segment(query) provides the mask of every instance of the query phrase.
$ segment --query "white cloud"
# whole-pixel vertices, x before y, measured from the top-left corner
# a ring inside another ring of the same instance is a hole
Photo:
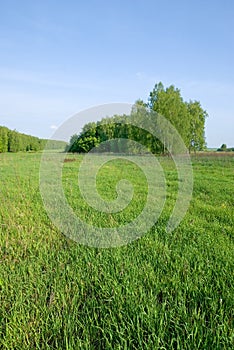
[[[56,125],[52,125],[51,124],[50,129],[55,130],[58,128]]]

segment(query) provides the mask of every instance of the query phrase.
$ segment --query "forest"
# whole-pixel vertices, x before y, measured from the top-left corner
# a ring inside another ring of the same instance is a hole
[[[86,123],[80,133],[72,136],[66,150],[69,152],[85,153],[98,146],[99,150],[106,152],[121,152],[124,150],[133,153],[138,152],[137,146],[130,142],[124,141],[127,139],[141,142],[146,147],[148,151],[157,154],[163,154],[168,152],[168,148],[162,140],[164,138],[163,134],[160,140],[153,135],[145,131],[144,128],[138,128],[132,124],[132,120],[143,125],[151,120],[151,129],[158,129],[158,124],[157,115],[161,115],[167,119],[178,131],[189,151],[200,151],[206,149],[205,132],[205,121],[208,116],[207,112],[202,108],[199,101],[193,101],[185,102],[179,89],[172,85],[166,88],[160,81],[150,93],[147,103],[140,99],[135,102],[130,116],[124,115],[116,115],[112,117],[106,117],[97,122]],[[113,141],[106,143],[104,142],[109,140]]]
[[[35,151],[39,151],[44,149],[47,143],[47,139],[43,139],[36,137],[17,132],[16,130],[11,130],[4,126],[0,126],[0,153],[9,152],[17,152],[24,151],[22,152]],[[66,144],[64,141],[50,140],[49,144],[51,149],[64,149]]]

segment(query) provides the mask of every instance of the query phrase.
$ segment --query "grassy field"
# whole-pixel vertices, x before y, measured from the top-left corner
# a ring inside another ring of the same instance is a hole
[[[75,243],[62,235],[50,221],[44,208],[39,189],[40,154],[0,154],[0,233],[1,237],[0,258],[0,349],[64,349],[68,350],[87,349],[99,350],[114,349],[192,349],[234,349],[234,156],[197,155],[192,158],[194,173],[194,193],[188,212],[179,227],[172,233],[165,232],[166,224],[176,198],[177,184],[177,173],[171,160],[166,157],[159,159],[166,175],[168,195],[164,210],[157,224],[141,238],[124,247],[105,249],[92,248]],[[125,213],[110,216],[93,212],[83,201],[77,188],[77,171],[81,156],[72,156],[64,165],[63,182],[66,195],[74,211],[89,222],[106,225],[128,221],[141,210],[144,203],[146,186],[144,175],[136,166],[125,161],[111,162],[101,170],[98,185],[100,192],[109,199],[115,198],[116,194],[112,184],[124,175],[133,182],[135,191],[133,201]]]

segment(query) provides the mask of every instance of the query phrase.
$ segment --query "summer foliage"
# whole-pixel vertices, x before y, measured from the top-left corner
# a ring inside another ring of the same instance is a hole
[[[234,152],[234,147],[232,147],[228,148],[226,144],[222,144],[220,148],[217,149],[218,152]]]
[[[157,119],[156,115],[159,114],[163,116],[177,129],[189,151],[197,151],[205,149],[205,120],[208,115],[202,108],[199,101],[193,101],[185,102],[182,97],[179,89],[175,88],[173,85],[164,89],[163,83],[158,83],[150,94],[147,104],[141,100],[136,101],[131,117],[137,119],[142,118],[143,110],[154,111],[155,125],[157,129]],[[111,118],[104,118],[100,121],[96,123],[89,123],[85,125],[79,135],[73,135],[67,148],[67,151],[80,153],[89,151],[94,147],[107,140],[116,139],[116,140],[102,146],[104,151],[120,152],[123,150],[133,153],[138,150],[132,148],[133,146],[128,147],[128,143],[122,139],[132,139],[136,141],[140,141],[151,153],[164,153],[168,150],[164,142],[161,142],[148,133],[133,126],[128,123],[128,116],[115,116]],[[147,122],[148,116],[146,112],[145,121]]]
[[[31,151],[37,151],[42,150],[44,149],[47,142],[47,140],[32,136],[20,133],[14,130],[11,130],[5,127],[1,126],[0,127],[0,153],[7,152]],[[49,144],[51,149],[61,149],[65,147],[66,143],[62,141],[50,140]]]

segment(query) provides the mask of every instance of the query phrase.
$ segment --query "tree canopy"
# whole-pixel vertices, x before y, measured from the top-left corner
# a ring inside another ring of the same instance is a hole
[[[200,102],[194,101],[185,102],[182,97],[179,89],[176,88],[172,85],[165,89],[163,85],[163,83],[156,84],[153,90],[150,94],[148,102],[148,107],[167,118],[171,123],[179,132],[185,144],[189,149],[190,151],[203,150],[206,144],[205,141],[205,121],[208,116],[207,112],[202,109]]]
[[[42,150],[44,149],[46,144],[47,144],[47,140],[17,132],[16,130],[11,130],[3,126],[0,126],[0,153],[7,152],[31,151],[37,151]],[[66,143],[63,141],[50,140],[49,144],[51,149],[64,149]]]
[[[226,144],[222,144],[220,148],[217,149],[218,152],[234,152],[234,147],[232,147],[228,148]]]
[[[141,121],[144,124],[149,118],[149,114],[142,111],[154,111],[155,119],[150,121],[154,123],[154,127],[157,128],[157,119],[156,115],[161,115],[167,119],[177,130],[189,151],[197,151],[202,150],[206,147],[205,136],[205,121],[208,115],[206,111],[202,109],[201,105],[199,101],[191,101],[187,102],[183,100],[180,90],[172,85],[165,89],[161,82],[156,84],[150,93],[147,103],[140,99],[137,100],[132,111],[131,118],[146,119]],[[100,121],[86,124],[83,128],[80,134],[73,135],[66,150],[70,152],[77,152],[82,153],[88,152],[95,147],[101,144],[100,148],[104,151],[121,152],[123,149],[133,153],[137,150],[137,146],[127,142],[128,141],[123,139],[131,139],[143,144],[151,153],[167,153],[171,145],[167,144],[168,136],[161,130],[161,141],[151,134],[142,129],[140,129],[128,122],[130,116],[125,115],[121,116],[117,115],[111,118],[104,118]],[[108,140],[114,140],[107,144],[103,142]],[[141,113],[138,113],[140,109]]]

